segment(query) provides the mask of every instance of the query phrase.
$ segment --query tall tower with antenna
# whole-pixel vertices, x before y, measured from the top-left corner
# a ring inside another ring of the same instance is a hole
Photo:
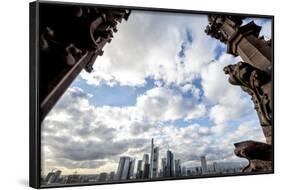
[[[150,164],[150,168],[149,177],[152,178],[153,176],[153,165],[154,151],[154,140],[152,137],[151,144],[151,149]]]

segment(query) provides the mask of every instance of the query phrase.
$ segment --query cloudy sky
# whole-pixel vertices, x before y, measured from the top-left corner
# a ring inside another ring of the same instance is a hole
[[[207,36],[204,32],[207,22],[207,15],[177,14],[152,12],[133,11],[128,20],[118,25],[119,30],[115,35],[111,43],[104,48],[104,55],[96,60],[93,73],[82,72],[73,83],[46,118],[42,125],[42,169],[45,174],[54,169],[61,169],[65,175],[76,171],[82,174],[116,171],[120,156],[131,156],[141,160],[144,153],[149,153],[151,138],[154,138],[155,143],[160,149],[160,157],[164,157],[169,148],[174,154],[176,159],[181,159],[183,166],[199,166],[199,156],[206,155],[208,163],[217,162],[239,162],[243,160],[233,154],[233,143],[245,140],[252,140],[265,141],[251,100],[239,87],[230,85],[227,81],[227,77],[222,70],[224,66],[238,62],[241,58],[226,54],[226,46],[218,41]],[[263,26],[261,34],[267,38],[271,38],[271,21],[264,19],[254,19],[257,24]],[[253,19],[245,19],[244,23],[248,22]]]

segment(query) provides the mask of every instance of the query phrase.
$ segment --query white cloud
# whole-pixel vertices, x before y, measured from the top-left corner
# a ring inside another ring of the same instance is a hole
[[[150,77],[158,81],[162,80],[166,84],[184,84],[197,76],[201,68],[214,58],[213,55],[214,49],[217,43],[213,40],[204,34],[204,29],[207,24],[207,19],[205,15],[187,15],[180,14],[176,15],[167,13],[154,13],[138,11],[133,11],[129,20],[119,25],[119,31],[115,35],[111,43],[104,48],[105,54],[98,58],[95,63],[93,72],[89,74],[84,72],[81,76],[89,83],[95,85],[106,83],[109,85],[114,85],[116,84],[134,86],[142,86],[146,83],[145,78]],[[181,63],[178,54],[181,50],[181,46],[184,41],[188,45],[184,51],[185,55],[184,63]],[[192,37],[192,43],[187,43],[187,30]]]
[[[187,99],[183,98],[183,97],[180,93],[164,87],[158,87],[147,91],[145,94],[137,98],[136,106],[146,118],[148,118],[152,120],[165,121],[181,119],[181,118],[192,119],[201,117],[205,114],[206,110],[204,105],[197,102],[194,98]]]
[[[181,89],[182,93],[186,94],[184,93],[191,93],[192,97],[197,98],[195,99],[199,99],[201,94],[201,93],[200,89],[195,86],[195,85],[188,83],[180,87],[180,91]]]
[[[230,55],[224,53],[218,60],[211,63],[209,65],[202,69],[201,78],[202,76],[202,85],[205,97],[211,102],[213,106],[211,107],[209,115],[210,119],[214,121],[217,124],[221,124],[231,120],[236,120],[247,114],[249,114],[252,109],[250,98],[246,93],[242,91],[240,87],[232,85],[228,82],[228,75],[224,74],[223,69],[226,65],[233,64],[239,61],[240,58],[238,57],[235,58]]]

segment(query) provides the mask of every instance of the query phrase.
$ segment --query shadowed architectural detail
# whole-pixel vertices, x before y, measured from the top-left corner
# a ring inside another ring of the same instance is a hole
[[[224,72],[229,75],[229,82],[234,85],[238,85],[241,86],[242,90],[246,92],[251,96],[252,96],[252,100],[255,106],[254,107],[257,111],[260,123],[266,138],[267,143],[271,144],[272,138],[272,90],[271,92],[272,87],[271,80],[269,76],[248,64],[244,62],[240,62],[234,65],[230,65],[224,68]]]
[[[107,8],[94,8],[83,6],[73,6],[40,4],[40,15],[39,36],[40,40],[39,44],[40,64],[39,68],[40,84],[39,98],[40,104],[40,120],[42,121],[44,118],[78,75],[84,69],[88,72],[93,71],[93,65],[97,57],[103,55],[103,48],[105,44],[110,42],[115,32],[117,32],[117,24],[121,22],[123,19],[127,20],[130,14],[130,10],[125,9]]]
[[[231,84],[241,86],[242,90],[248,93],[252,98],[264,135],[266,139],[266,143],[251,141],[240,142],[235,144],[235,153],[237,156],[245,158],[249,160],[249,165],[243,170],[244,172],[259,171],[265,171],[272,170],[272,136],[273,114],[272,73],[272,53],[271,40],[267,41],[262,37],[259,37],[259,33],[262,27],[256,25],[253,21],[245,25],[241,26],[243,17],[237,16],[208,15],[209,24],[205,29],[206,34],[221,41],[227,45],[227,52],[235,56],[240,56],[244,62],[239,62],[233,65],[229,65],[224,68],[224,72],[229,75],[229,81]]]
[[[243,172],[250,172],[261,171],[272,170],[272,146],[269,144],[253,141],[246,141],[242,142],[233,144],[235,145],[235,153],[238,157],[247,158],[249,162],[249,163],[243,170]]]

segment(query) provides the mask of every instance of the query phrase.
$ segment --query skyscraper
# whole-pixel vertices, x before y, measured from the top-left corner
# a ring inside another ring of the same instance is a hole
[[[124,157],[120,157],[120,159],[117,171],[115,178],[117,180],[123,180],[130,179],[131,175],[133,174],[135,159],[131,159],[131,158],[127,156],[122,156]]]
[[[51,177],[52,176],[56,173],[52,172],[49,172],[46,177],[45,180],[46,183],[48,183],[48,182]]]
[[[151,148],[150,163],[150,168],[149,177],[152,178],[153,176],[153,165],[154,151],[154,140],[152,137],[151,144]]]
[[[128,179],[131,179],[134,175],[135,160],[136,159],[131,159],[130,161],[129,168]]]
[[[48,174],[49,176],[46,177],[48,177],[48,181],[47,182],[46,180],[47,184],[52,184],[58,182],[59,178],[60,178],[61,172],[62,171],[58,170],[54,173],[55,172],[51,172]],[[50,173],[52,174],[50,175],[49,175]]]
[[[75,173],[72,175],[70,175],[67,177],[66,184],[76,183],[80,183],[80,176]]]
[[[169,149],[167,152],[167,161],[166,176],[164,177],[174,177],[174,158],[173,154]]]
[[[217,163],[215,162],[213,162],[213,170],[215,173],[218,172]]]
[[[167,166],[166,168],[167,163],[167,159],[166,158],[162,158],[161,161],[161,167],[162,165],[161,172],[162,173],[161,176],[164,177],[165,177],[167,172]]]
[[[143,162],[143,169],[142,178],[144,179],[148,179],[149,177],[150,166],[149,161],[149,156],[148,154],[144,154],[142,164]]]
[[[181,177],[182,176],[181,169],[181,163],[179,159],[177,160],[175,160],[175,176],[177,177]]]
[[[151,150],[150,165],[150,169],[149,176],[150,178],[154,178],[158,176],[158,170],[159,154],[159,149],[158,147],[154,147],[154,140],[152,137],[151,146]]]
[[[204,174],[208,173],[207,165],[206,158],[205,156],[202,156],[200,157],[201,161],[202,174]]]
[[[187,176],[187,170],[185,166],[183,166],[182,169],[181,173],[183,177],[184,176]]]
[[[136,179],[141,179],[142,177],[143,170],[142,169],[142,160],[138,160],[137,167]]]
[[[160,148],[156,147],[153,149],[153,153],[152,166],[152,178],[158,177],[158,166],[159,162],[158,164],[159,160],[159,149]]]

